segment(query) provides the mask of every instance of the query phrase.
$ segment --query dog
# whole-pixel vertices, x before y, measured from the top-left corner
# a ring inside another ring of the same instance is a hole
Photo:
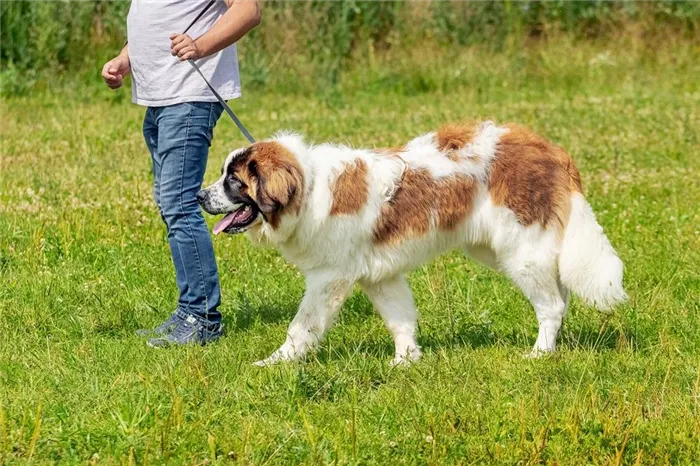
[[[489,121],[445,126],[393,149],[368,150],[328,144],[309,145],[297,134],[283,133],[228,154],[219,179],[196,195],[203,210],[212,215],[224,214],[212,233],[245,233],[253,243],[274,246],[305,275],[306,291],[282,346],[258,366],[301,359],[319,344],[355,283],[359,284],[385,322],[396,346],[392,366],[419,360],[422,351],[416,341],[417,310],[404,274],[446,251],[460,248],[475,260],[508,276],[532,303],[540,326],[531,356],[555,351],[557,335],[566,312],[570,291],[604,312],[627,298],[622,285],[623,265],[584,197],[579,173],[570,156],[561,148],[525,128],[510,124],[501,126]]]

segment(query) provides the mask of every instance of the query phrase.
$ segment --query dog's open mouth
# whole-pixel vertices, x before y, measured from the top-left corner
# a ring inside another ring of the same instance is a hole
[[[251,204],[245,204],[234,211],[227,214],[220,220],[216,224],[213,229],[213,233],[217,235],[222,232],[230,234],[240,233],[246,230],[256,219],[259,213],[257,207]]]

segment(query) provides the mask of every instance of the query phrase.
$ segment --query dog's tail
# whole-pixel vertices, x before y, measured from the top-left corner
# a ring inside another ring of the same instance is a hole
[[[571,210],[569,220],[564,232],[561,250],[558,261],[560,279],[564,286],[599,310],[606,311],[627,298],[623,288],[623,265],[595,217],[591,207],[580,193],[573,193],[571,200]]]

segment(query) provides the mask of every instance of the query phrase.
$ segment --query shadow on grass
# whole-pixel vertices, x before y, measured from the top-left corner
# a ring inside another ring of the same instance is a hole
[[[425,350],[437,350],[451,348],[467,347],[471,349],[492,346],[499,342],[506,342],[510,344],[521,344],[520,339],[515,337],[515,335],[509,336],[505,339],[499,337],[493,333],[491,325],[484,323],[471,323],[459,329],[455,333],[434,331],[430,332],[425,331],[420,333],[419,342]]]
[[[439,327],[421,328],[419,323],[418,342],[425,351],[462,348],[476,349],[498,345],[528,348],[534,344],[537,334],[529,328],[515,327],[505,332],[493,330],[491,322],[476,321],[462,322],[458,328],[447,328],[447,324]],[[559,336],[559,347],[568,349],[611,350],[626,348],[637,349],[640,344],[638,336],[632,329],[614,327],[608,320],[600,327],[592,323],[568,329],[565,321],[563,329]],[[288,299],[256,306],[242,293],[238,293],[235,308],[225,313],[224,321],[228,331],[244,331],[253,326],[256,322],[274,325],[281,324],[288,325],[297,311],[298,303],[296,299]],[[339,341],[336,335],[332,351],[322,350],[328,345],[322,345],[321,350],[316,356],[319,362],[351,358],[359,354],[380,358],[392,358],[394,353],[393,341],[386,330],[382,329],[366,335],[358,342],[356,337],[346,338],[344,331]],[[376,314],[371,303],[363,293],[356,292],[351,295],[343,306],[342,314],[342,326],[353,327],[374,318]]]
[[[466,325],[459,329],[452,335],[435,331],[428,334],[424,331],[419,340],[424,349],[443,349],[465,347],[473,349],[498,345],[509,347],[528,348],[535,343],[537,333],[523,328],[513,328],[506,332],[494,332],[489,324],[474,322]],[[598,327],[593,324],[567,329],[565,321],[563,329],[558,337],[558,348],[569,350],[579,349],[597,351],[621,350],[630,348],[636,351],[640,346],[640,340],[635,330],[624,328],[615,328],[606,322],[602,327]]]
[[[560,348],[574,349],[584,349],[596,351],[615,350],[621,350],[629,348],[636,350],[641,346],[646,346],[640,343],[639,335],[633,330],[628,328],[615,328],[606,321],[601,328],[593,325],[587,325],[566,331],[566,326],[559,336],[559,344]]]
[[[259,305],[254,305],[245,294],[239,293],[233,301],[236,303],[232,309],[224,311],[223,320],[225,327],[228,332],[243,331],[248,329],[253,326],[256,322],[272,325],[291,322],[296,312],[298,303],[290,300]]]
[[[295,299],[282,300],[258,305],[253,304],[244,293],[239,293],[233,301],[237,304],[231,309],[223,311],[223,321],[228,331],[241,331],[249,329],[254,323],[259,322],[265,324],[290,324],[298,309],[299,302]],[[352,325],[357,322],[366,320],[374,316],[374,311],[368,299],[362,293],[355,293],[347,299],[341,312],[345,324]]]

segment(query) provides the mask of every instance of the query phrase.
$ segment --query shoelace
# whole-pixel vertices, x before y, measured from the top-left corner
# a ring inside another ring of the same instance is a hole
[[[163,326],[168,326],[175,325],[184,320],[184,319],[177,314],[177,309],[166,321],[161,324]]]
[[[197,327],[192,323],[186,320],[183,320],[174,328],[170,335],[170,339],[179,340],[183,339],[198,331]]]

